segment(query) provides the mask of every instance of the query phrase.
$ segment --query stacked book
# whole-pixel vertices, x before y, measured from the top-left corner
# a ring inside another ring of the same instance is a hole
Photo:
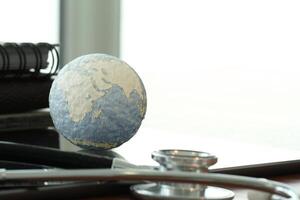
[[[31,138],[30,134],[34,133],[38,130],[45,133],[51,131],[57,135],[57,133],[50,128],[53,126],[48,107],[48,99],[49,93],[53,79],[57,72],[59,67],[59,56],[56,45],[45,43],[39,43],[35,44],[31,43],[4,43],[0,45],[0,140],[6,140],[10,141],[15,140],[20,140],[17,138]],[[35,136],[34,143],[37,141],[43,141]],[[41,137],[46,137],[43,133]],[[26,131],[26,137],[23,135]],[[33,142],[24,142],[28,144]],[[19,137],[15,137],[16,133]]]

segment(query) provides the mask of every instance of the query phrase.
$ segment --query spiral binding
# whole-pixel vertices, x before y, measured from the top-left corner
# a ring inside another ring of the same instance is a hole
[[[39,43],[35,44],[31,43],[4,43],[0,45],[0,78],[10,78],[21,77],[19,78],[28,77],[36,77],[34,78],[51,76],[57,74],[59,67],[59,54],[57,49],[58,45],[55,45],[47,43]]]

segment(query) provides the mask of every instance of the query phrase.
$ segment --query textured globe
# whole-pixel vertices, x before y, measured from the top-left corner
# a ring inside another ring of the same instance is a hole
[[[145,115],[146,109],[146,93],[142,81],[134,70],[126,63],[115,57],[103,54],[92,54],[79,57],[64,66],[55,79],[51,88],[49,98],[50,113],[57,131],[74,144],[82,147],[99,149],[108,149],[116,147],[129,140],[138,130]]]

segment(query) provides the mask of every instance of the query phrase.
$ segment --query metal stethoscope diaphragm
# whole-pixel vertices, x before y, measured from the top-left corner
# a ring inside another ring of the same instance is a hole
[[[208,186],[200,184],[172,183],[166,182],[160,182],[156,183],[143,184],[132,186],[134,194],[141,198],[150,199],[180,199],[197,200],[201,199],[210,200],[230,200],[234,198],[234,193],[231,191],[223,188],[217,187]],[[152,153],[152,158],[160,164],[158,170],[163,172],[167,171],[180,172],[207,173],[210,166],[214,165],[217,161],[217,157],[208,153],[204,152],[191,151],[187,150],[160,150]]]

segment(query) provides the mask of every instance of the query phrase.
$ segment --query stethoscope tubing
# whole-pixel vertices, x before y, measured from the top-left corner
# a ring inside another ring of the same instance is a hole
[[[52,148],[42,147],[31,145],[0,141],[0,159],[4,161],[13,162],[26,163],[34,165],[46,166],[50,167],[68,169],[74,169],[107,168],[111,168],[113,160],[112,158],[105,156],[100,156],[82,153],[62,151],[57,149]]]
[[[6,190],[0,190],[0,200],[24,200],[28,199],[33,200],[37,200],[44,199],[42,200],[64,199],[62,200],[69,199],[79,199],[97,197],[101,197],[124,196],[130,195],[130,187],[133,183],[99,182],[79,182],[75,183],[65,184],[59,185],[47,186],[24,188],[17,188]]]
[[[94,154],[79,152],[70,152],[62,151],[57,149],[24,144],[0,141],[0,168],[16,169],[27,168],[25,169],[52,168],[72,169],[109,168],[113,167],[114,157],[108,156]],[[268,177],[300,173],[300,160],[293,160],[291,161],[287,161],[252,165],[227,168],[214,169],[210,170],[210,173],[218,173],[234,175],[269,178]]]
[[[48,170],[12,170],[0,172],[0,181],[22,181],[26,180],[37,181],[139,181],[162,182],[182,183],[201,184],[215,186],[234,186],[246,188],[279,195],[287,199],[294,200],[299,200],[297,194],[292,188],[285,184],[274,181],[241,176],[220,174],[186,172],[182,172],[149,170],[133,169],[87,169],[71,170],[52,169]]]
[[[160,182],[177,182],[201,184],[216,186],[234,186],[243,187],[276,194],[296,200],[298,198],[295,192],[287,185],[272,181],[261,179],[216,173],[200,173],[165,171],[163,172],[152,169],[133,168],[119,169],[111,169],[115,159],[108,157],[75,152],[66,152],[55,149],[7,142],[0,142],[0,159],[14,164],[18,163],[30,166],[43,166],[49,169],[36,169],[16,170],[2,170],[0,173],[0,184],[9,181],[15,182],[22,181],[30,183],[36,181],[123,181],[136,181],[141,182],[145,181]],[[59,187],[64,187],[64,184],[61,184]],[[117,188],[117,184],[114,186]]]

